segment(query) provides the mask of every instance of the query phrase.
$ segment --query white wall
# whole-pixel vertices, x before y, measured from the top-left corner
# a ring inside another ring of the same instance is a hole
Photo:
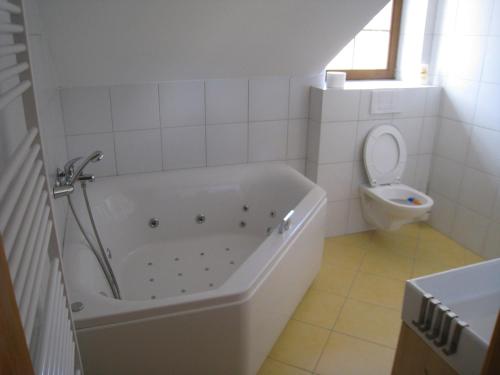
[[[26,1],[25,20],[28,37],[29,49],[35,94],[39,119],[39,125],[45,163],[45,167],[49,176],[49,186],[53,185],[55,181],[56,167],[62,167],[67,160],[67,155],[61,105],[59,95],[58,81],[52,57],[49,50],[48,41],[44,26],[39,13],[39,0],[34,0]],[[65,200],[55,201],[50,193],[49,195],[55,211],[55,227],[58,238],[62,243],[65,228],[67,205]]]
[[[43,15],[62,86],[103,85],[190,79],[231,78],[238,77],[308,75],[320,72],[332,58],[385,4],[386,0],[144,0],[41,0]]]
[[[369,131],[376,126],[384,124],[392,124],[400,130],[407,146],[408,156],[402,182],[423,192],[427,191],[435,133],[437,129],[440,91],[440,87],[417,87],[415,88],[395,88],[395,95],[399,95],[402,104],[401,112],[393,114],[371,114],[370,109],[372,90],[367,88],[361,89],[332,89],[326,90],[312,89],[307,154],[307,176],[325,189],[328,198],[326,235],[332,236],[363,231],[374,228],[363,220],[359,191],[360,184],[368,184],[362,156],[363,143]]]
[[[238,79],[175,81],[143,84],[71,88],[61,90],[68,152],[70,158],[86,155],[97,149],[103,151],[105,156],[101,162],[89,165],[88,170],[98,176],[147,172],[166,170],[258,162],[285,162],[303,173],[305,169],[307,126],[310,86],[323,86],[324,74],[303,77],[267,77],[251,79]]]
[[[430,70],[436,82],[443,82],[444,92],[441,108],[441,124],[435,148],[435,154],[430,182],[430,193],[436,202],[431,219],[432,225],[467,247],[487,257],[500,257],[500,72],[500,0],[438,0],[437,4]]]

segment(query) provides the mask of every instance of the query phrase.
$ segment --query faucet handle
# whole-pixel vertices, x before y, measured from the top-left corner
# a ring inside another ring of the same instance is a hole
[[[71,178],[73,176],[74,170],[74,164],[81,159],[83,158],[81,157],[77,157],[68,161],[64,166],[64,171],[66,175],[67,178]]]

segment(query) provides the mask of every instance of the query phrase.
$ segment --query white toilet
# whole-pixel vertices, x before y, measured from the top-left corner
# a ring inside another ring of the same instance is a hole
[[[431,197],[409,186],[400,183],[405,167],[407,158],[406,145],[402,136],[398,129],[391,125],[381,125],[371,130],[365,140],[363,154],[365,169],[368,177],[369,185],[360,185],[360,191],[362,208],[364,219],[379,229],[388,230],[395,230],[408,223],[427,219],[434,202]]]

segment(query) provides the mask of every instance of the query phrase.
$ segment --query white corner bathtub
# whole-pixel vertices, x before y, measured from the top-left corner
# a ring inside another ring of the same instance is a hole
[[[73,313],[86,374],[184,374],[245,375],[255,374],[320,268],[323,246],[326,197],[322,189],[291,168],[282,165],[256,164],[100,178],[88,187],[89,197],[104,246],[110,249],[112,263],[122,294],[122,300],[115,300],[96,261],[78,229],[70,212],[65,240],[64,263],[71,301],[83,303],[83,310]],[[77,212],[86,227],[91,228],[80,191],[73,195]],[[289,230],[279,234],[278,224],[290,210],[294,210]],[[153,229],[149,224],[151,217],[159,220],[159,226]],[[200,215],[206,220],[201,224]]]

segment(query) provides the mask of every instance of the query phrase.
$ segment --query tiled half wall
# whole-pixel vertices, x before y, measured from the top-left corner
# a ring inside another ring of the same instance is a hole
[[[307,176],[325,189],[328,196],[327,222],[326,235],[331,236],[364,231],[372,228],[364,221],[361,210],[359,192],[359,185],[367,182],[362,157],[362,149],[365,137],[373,127],[383,124],[392,124],[400,130],[407,146],[408,158],[402,182],[424,192],[427,192],[435,135],[437,130],[441,91],[440,87],[418,87],[414,88],[394,88],[395,95],[399,96],[400,106],[395,114],[372,114],[370,108],[373,89],[311,89],[310,117],[308,132],[307,163]]]

